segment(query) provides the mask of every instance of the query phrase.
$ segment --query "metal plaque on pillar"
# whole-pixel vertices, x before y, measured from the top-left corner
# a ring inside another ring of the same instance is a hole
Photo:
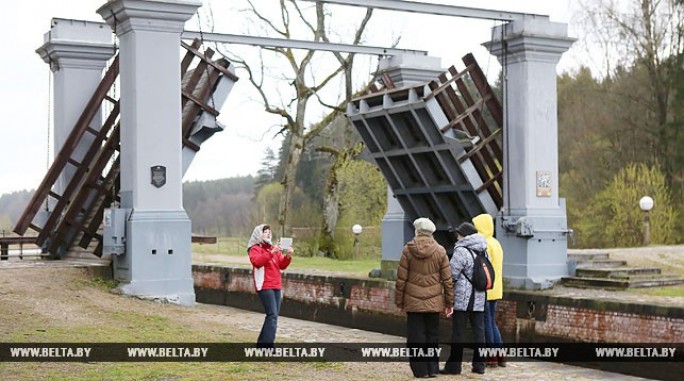
[[[158,188],[159,188],[166,184],[166,167],[161,165],[151,166],[151,184]]]
[[[550,171],[536,171],[536,193],[537,197],[551,197],[551,189],[552,191],[551,182],[551,175]]]

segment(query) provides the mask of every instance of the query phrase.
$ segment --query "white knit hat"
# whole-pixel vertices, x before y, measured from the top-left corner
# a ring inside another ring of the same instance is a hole
[[[436,230],[436,226],[435,225],[431,220],[427,218],[422,217],[417,219],[416,219],[413,224],[416,230],[420,232],[431,234]]]

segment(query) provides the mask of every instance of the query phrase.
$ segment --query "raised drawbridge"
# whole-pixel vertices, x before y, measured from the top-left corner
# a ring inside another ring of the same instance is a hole
[[[120,178],[119,147],[120,114],[119,100],[111,97],[119,72],[119,60],[116,56],[55,158],[43,180],[35,192],[13,231],[22,236],[30,229],[37,233],[35,243],[43,248],[54,258],[62,257],[68,253],[85,252],[102,256],[103,240],[101,228],[104,209],[119,201]],[[216,119],[220,109],[237,79],[229,62],[225,58],[213,59],[214,52],[211,48],[200,52],[201,43],[198,39],[189,44],[182,43],[185,53],[180,65],[180,73],[182,80],[182,128],[183,174],[187,170],[196,152],[200,150],[201,144],[222,128]],[[56,182],[69,167],[73,175],[60,193],[54,191]],[[91,127],[91,122],[100,110],[109,110],[100,129],[96,130]],[[74,154],[75,148],[87,140],[92,140],[84,156],[78,160]]]
[[[469,54],[463,57],[464,70],[459,71],[453,66],[432,81],[398,87],[386,72],[380,75],[370,94],[356,98],[348,106],[347,115],[361,136],[373,161],[377,164],[386,179],[393,194],[410,220],[420,217],[430,217],[437,226],[436,238],[443,244],[450,242],[448,230],[480,213],[488,213],[494,216],[503,205],[503,155],[501,139],[503,124],[503,116],[501,104],[473,56]]]

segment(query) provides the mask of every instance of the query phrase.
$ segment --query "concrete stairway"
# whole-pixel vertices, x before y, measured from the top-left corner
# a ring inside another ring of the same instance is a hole
[[[684,283],[684,277],[662,274],[661,268],[653,267],[629,267],[626,261],[620,260],[611,260],[608,253],[593,253],[589,254],[579,253],[571,253],[567,255],[569,261],[575,261],[576,265],[575,276],[563,277],[560,284],[570,287],[589,288],[622,289],[638,287],[653,287],[666,286]]]

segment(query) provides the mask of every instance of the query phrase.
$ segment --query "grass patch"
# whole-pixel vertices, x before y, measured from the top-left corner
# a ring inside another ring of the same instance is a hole
[[[116,288],[120,282],[116,280],[112,279],[104,279],[97,277],[92,279],[84,280],[79,280],[78,283],[85,286],[90,286],[95,287],[106,290],[110,290]]]
[[[338,272],[357,277],[367,277],[369,272],[374,269],[380,268],[380,259],[337,260],[324,257],[306,257],[294,256],[291,264],[287,270],[320,270]],[[224,255],[214,255],[210,257],[206,254],[201,254],[193,253],[195,261],[201,263],[210,263],[217,264],[251,266],[246,262],[241,257]],[[245,259],[248,254],[244,254]]]
[[[239,237],[217,237],[217,244],[206,244],[192,243],[192,252],[195,254],[221,254],[231,256],[242,256],[247,255],[247,238]],[[381,252],[379,241],[379,237],[369,237],[360,240],[359,247],[359,259],[368,258],[380,258]],[[295,255],[298,255],[307,257],[316,256],[312,248],[315,237],[301,237],[294,239],[293,246],[295,250]],[[345,253],[341,251],[338,255],[341,258],[346,258]],[[351,256],[353,256],[353,246],[349,246],[347,251],[352,250]],[[345,243],[342,237],[339,243]]]
[[[245,239],[238,237],[217,237],[217,244],[206,244],[192,243],[192,252],[199,254],[214,254],[237,255],[247,255],[246,246],[247,242]]]
[[[43,324],[33,325],[12,333],[8,338],[10,342],[192,342],[205,341],[210,342],[216,340],[215,336],[205,332],[189,329],[181,324],[171,322],[168,318],[156,315],[144,315],[139,313],[123,312],[108,312],[101,325],[81,325],[76,329],[70,326],[61,326],[54,324],[47,325]]]
[[[107,342],[169,342],[215,342],[219,341],[246,342],[250,341],[246,333],[236,335],[232,332],[218,337],[214,331],[194,328],[183,321],[177,321],[164,315],[178,316],[191,311],[180,307],[149,302],[149,310],[141,311],[117,310],[117,304],[110,304],[96,311],[88,310],[88,323],[76,323],[64,314],[51,319],[32,312],[13,303],[0,303],[0,313],[13,324],[4,326],[4,332],[0,336],[3,342],[19,342],[23,343],[50,342],[90,343]],[[188,362],[102,363],[30,362],[0,363],[0,380],[5,381],[42,380],[139,380],[152,381],[191,380],[203,381],[224,380],[253,380],[266,379],[270,369],[283,373],[283,369],[279,364],[261,363],[210,363]],[[95,293],[103,293],[102,289],[112,286],[109,282],[101,280],[74,279],[68,289],[90,288]],[[92,323],[92,313],[97,314],[97,323]],[[83,303],[79,297],[71,301],[75,304]]]
[[[295,257],[288,269],[292,270],[299,269],[310,269],[331,271],[347,273],[351,275],[366,277],[371,270],[380,267],[380,259],[338,260],[322,257]]]
[[[272,368],[276,372],[282,372],[276,364],[264,363],[247,363],[165,362],[147,362],[143,363],[0,363],[0,371],[3,381],[43,380],[60,381],[124,380],[163,381],[187,380],[191,381],[238,380],[255,380],[268,378]]]
[[[343,260],[314,256],[313,257],[300,255],[301,253],[297,248],[297,244],[295,241],[295,254],[292,263],[288,268],[290,270],[321,270],[345,273],[351,276],[359,277],[367,277],[370,271],[380,267],[380,253],[369,256],[365,254],[358,259],[347,259]],[[200,263],[227,264],[249,266],[245,240],[239,237],[218,237],[218,244],[212,245],[194,243],[192,247],[193,257],[194,261]]]
[[[644,295],[658,296],[673,297],[684,297],[684,285],[680,285],[666,286],[661,287],[645,288],[637,288],[628,290],[634,293]]]
[[[64,381],[73,379],[80,380],[151,380],[195,380],[199,381],[214,380],[235,380],[254,379],[253,375],[259,373],[261,366],[257,363],[203,363],[149,362],[142,365],[133,363],[127,364],[98,364],[99,366],[86,369],[76,378],[67,377]]]

